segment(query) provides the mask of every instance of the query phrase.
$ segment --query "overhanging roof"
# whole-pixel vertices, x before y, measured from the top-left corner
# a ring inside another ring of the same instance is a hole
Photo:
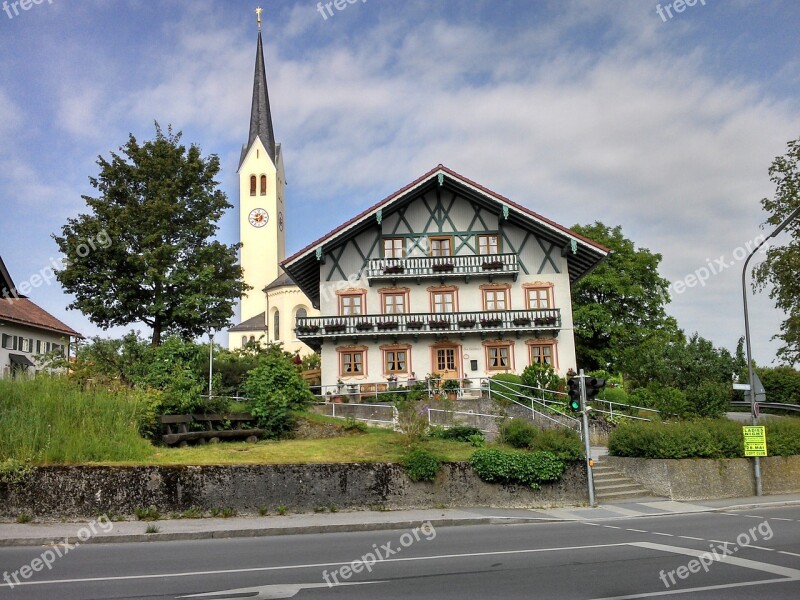
[[[27,357],[23,355],[15,354],[9,354],[9,358],[11,363],[12,364],[24,367],[35,367],[35,364]]]
[[[593,269],[611,253],[609,249],[517,203],[478,184],[440,164],[418,179],[351,219],[282,262],[283,267],[315,306],[319,306],[319,268],[318,253],[325,254],[345,241],[376,225],[376,214],[380,211],[384,218],[428,192],[440,186],[454,191],[463,197],[498,214],[508,213],[508,222],[551,242],[564,249],[575,248],[566,254],[570,279],[574,283]]]

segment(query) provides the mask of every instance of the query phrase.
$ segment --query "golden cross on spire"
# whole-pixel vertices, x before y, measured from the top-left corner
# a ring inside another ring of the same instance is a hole
[[[258,7],[257,7],[255,11],[257,15],[257,19],[258,27],[259,31],[261,31],[261,25],[262,21],[261,16],[263,10],[260,6]]]

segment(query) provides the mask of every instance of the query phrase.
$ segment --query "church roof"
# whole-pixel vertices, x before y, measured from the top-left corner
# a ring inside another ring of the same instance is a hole
[[[442,186],[458,193],[475,203],[508,215],[507,220],[563,248],[574,244],[574,251],[569,253],[568,263],[569,277],[572,284],[592,270],[610,254],[611,250],[483,186],[440,164],[413,182],[367,209],[280,263],[315,306],[319,306],[319,258],[348,239],[375,227],[376,222],[430,190]]]
[[[17,291],[13,281],[1,257],[0,258],[0,295],[4,298],[16,298],[20,297]]]
[[[285,272],[277,278],[272,282],[265,287],[263,291],[265,292],[274,289],[281,287],[292,286],[296,285],[293,279]]]
[[[266,331],[266,313],[263,312],[229,329],[229,332],[250,332],[259,331],[261,332]]]
[[[257,138],[261,140],[271,160],[276,164],[276,146],[270,107],[261,33],[259,29],[258,37],[254,79],[248,143],[243,148],[239,168],[247,153]]]

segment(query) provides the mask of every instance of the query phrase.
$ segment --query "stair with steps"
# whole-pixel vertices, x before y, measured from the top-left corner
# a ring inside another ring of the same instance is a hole
[[[600,503],[608,503],[619,502],[639,498],[653,498],[654,494],[649,490],[643,487],[637,482],[621,474],[608,465],[601,458],[595,461],[595,465],[592,470],[596,500]]]

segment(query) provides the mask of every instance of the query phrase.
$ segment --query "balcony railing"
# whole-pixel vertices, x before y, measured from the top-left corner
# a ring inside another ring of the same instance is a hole
[[[519,273],[518,258],[516,254],[493,254],[483,255],[393,258],[370,259],[367,269],[367,276],[369,280],[387,280],[425,278],[447,278],[471,276],[479,276],[491,279],[499,275],[512,276],[515,281]]]
[[[488,311],[476,312],[389,314],[298,318],[296,331],[298,339],[309,340],[324,338],[392,336],[405,335],[428,335],[513,332],[558,331],[561,327],[560,309],[535,309],[530,310]]]

